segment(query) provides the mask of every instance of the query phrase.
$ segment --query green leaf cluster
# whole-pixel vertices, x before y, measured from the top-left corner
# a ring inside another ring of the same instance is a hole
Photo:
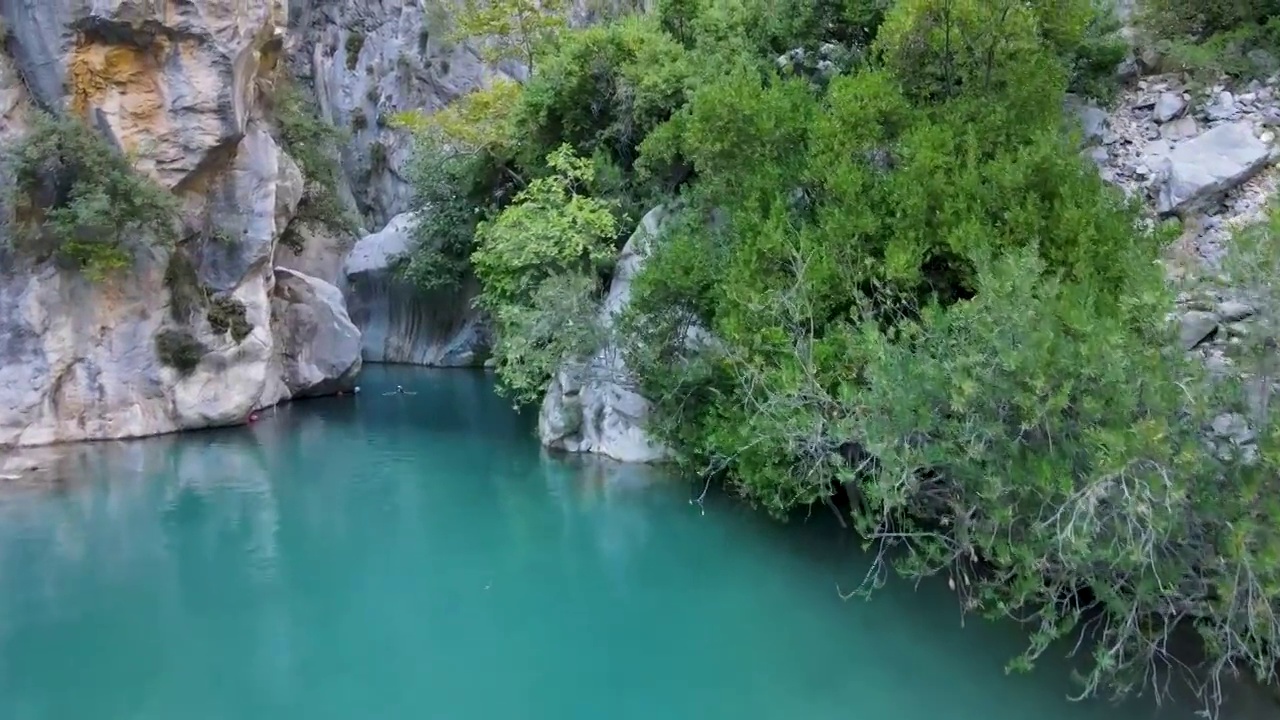
[[[11,211],[15,242],[39,258],[53,256],[73,264],[90,279],[100,281],[131,266],[134,252],[142,246],[171,244],[177,234],[177,201],[170,193],[150,179],[136,172],[128,157],[78,119],[38,113],[33,116],[31,130],[8,150],[5,161],[12,180],[7,204]]]
[[[507,386],[518,399],[531,400],[540,392],[550,371],[564,358],[564,344],[546,342],[559,330],[570,330],[572,323],[589,324],[593,313],[590,309],[599,278],[614,261],[612,240],[618,233],[615,217],[606,203],[583,193],[595,172],[590,160],[575,155],[566,143],[545,159],[554,174],[533,180],[500,214],[477,225],[476,248],[470,257],[483,289],[477,301],[493,314],[499,334],[494,353]],[[573,315],[561,316],[548,310],[575,311]]]

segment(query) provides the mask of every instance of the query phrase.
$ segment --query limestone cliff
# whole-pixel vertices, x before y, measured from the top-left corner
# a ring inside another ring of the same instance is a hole
[[[472,307],[475,287],[465,287],[459,292],[425,297],[395,278],[394,264],[409,248],[408,213],[417,211],[408,177],[413,138],[387,121],[396,113],[411,110],[433,111],[500,75],[522,77],[522,67],[489,68],[471,46],[450,40],[438,6],[411,0],[379,0],[375,2],[337,2],[333,0],[294,0],[289,34],[291,72],[314,89],[321,115],[349,135],[341,150],[343,194],[350,197],[373,231],[354,247],[331,238],[308,238],[303,257],[280,262],[339,284],[347,294],[353,319],[364,334],[364,359],[373,362],[392,362],[442,366],[469,366],[483,361],[487,342],[485,327]],[[311,249],[316,240],[351,256],[335,266],[331,252]]]
[[[472,47],[449,40],[444,17],[429,8],[444,7],[415,0],[381,0],[365,2],[339,2],[332,0],[294,0],[299,9],[291,19],[292,71],[313,86],[323,115],[351,135],[343,150],[344,174],[362,213],[370,220],[371,229],[383,227],[397,215],[415,209],[407,176],[412,140],[407,132],[390,126],[388,120],[394,113],[410,110],[433,111],[489,81],[499,72],[485,65]],[[505,67],[505,74],[521,76],[520,67]]]
[[[364,358],[370,361],[442,366],[476,366],[484,361],[489,341],[487,323],[471,302],[479,289],[472,280],[456,291],[422,294],[397,278],[394,270],[397,263],[411,248],[417,213],[397,215],[383,230],[361,239],[352,250],[344,266],[351,317],[362,328]]]
[[[112,278],[96,283],[52,261],[28,257],[7,246],[0,254],[0,446],[148,435],[182,429],[241,422],[252,410],[295,396],[344,388],[360,364],[358,333],[347,318],[338,291],[320,280],[273,269],[279,238],[295,214],[304,189],[301,171],[276,140],[268,101],[278,74],[288,14],[287,0],[174,2],[167,0],[0,0],[0,17],[8,31],[7,54],[0,57],[0,142],[10,143],[24,132],[33,106],[79,117],[136,160],[136,168],[179,197],[183,235],[176,247],[150,247]],[[166,332],[183,334],[198,351],[194,367],[178,369],[161,360],[157,339]],[[231,312],[237,325],[230,329],[216,308]],[[318,330],[320,316],[335,329]]]

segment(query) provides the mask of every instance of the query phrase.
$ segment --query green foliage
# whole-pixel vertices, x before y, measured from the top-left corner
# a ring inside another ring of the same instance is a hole
[[[245,305],[239,300],[230,296],[218,296],[211,301],[207,313],[207,318],[213,330],[218,333],[230,333],[233,339],[237,344],[243,341],[253,330],[253,325],[248,321]]]
[[[1215,81],[1223,75],[1245,78],[1268,76],[1280,68],[1280,60],[1275,53],[1280,46],[1280,16],[1275,16],[1261,24],[1249,24],[1217,33],[1202,41],[1180,38],[1163,39],[1154,43],[1159,50],[1162,66],[1167,69],[1185,71],[1204,81]]]
[[[1156,258],[1165,236],[1138,223],[1136,210],[1083,159],[1061,116],[1065,91],[1105,95],[1122,50],[1109,7],[1086,0],[661,0],[653,15],[555,34],[536,43],[537,69],[528,83],[475,94],[445,113],[411,119],[421,133],[415,184],[427,212],[405,273],[430,289],[454,285],[472,269],[497,332],[495,355],[505,388],[519,403],[537,401],[553,371],[601,372],[589,359],[603,347],[619,347],[652,411],[649,429],[688,470],[717,477],[778,516],[845,490],[854,500],[853,521],[872,543],[909,546],[895,565],[904,574],[952,573],[969,610],[1033,619],[1028,651],[1014,665],[1026,669],[1049,643],[1088,624],[1099,644],[1085,691],[1127,691],[1162,655],[1176,618],[1194,618],[1217,671],[1238,665],[1266,678],[1278,646],[1271,611],[1280,595],[1280,547],[1272,437],[1265,432],[1257,462],[1205,453],[1201,432],[1216,410],[1248,406],[1240,386],[1210,386],[1178,352],[1162,319],[1171,304]],[[631,289],[630,305],[613,326],[602,326],[596,304],[623,229],[657,201],[677,208]],[[485,36],[516,32],[490,15]],[[1267,599],[1248,614],[1231,610],[1250,596]],[[1248,585],[1230,584],[1254,567]]]
[[[73,264],[91,280],[101,280],[131,265],[135,249],[148,243],[163,245],[173,241],[177,224],[177,201],[164,188],[135,172],[128,158],[116,151],[106,140],[76,119],[37,113],[33,118],[31,131],[9,149],[6,162],[13,179],[8,205],[13,211],[15,240],[27,250],[40,257],[54,255]]]
[[[511,59],[523,63],[530,72],[534,70],[536,57],[567,27],[568,4],[564,0],[464,0],[461,11],[453,18],[455,40],[471,39],[483,41],[482,56],[489,62]]]
[[[157,356],[161,363],[176,370],[183,376],[190,375],[198,365],[202,358],[209,350],[193,336],[190,331],[183,329],[166,329],[157,333],[154,339],[155,351]]]
[[[1207,81],[1214,81],[1224,74],[1240,77],[1263,77],[1280,69],[1275,53],[1280,45],[1280,3],[1275,0],[1151,0],[1143,3],[1138,21],[1149,43],[1161,58],[1162,69],[1187,71]]]
[[[355,232],[356,222],[342,202],[337,192],[340,181],[340,170],[336,156],[336,150],[345,138],[342,133],[320,117],[314,104],[290,77],[282,75],[277,81],[274,103],[274,110],[285,149],[298,164],[306,181],[306,190],[294,222],[309,223],[346,233]],[[301,236],[291,223],[282,241],[291,246],[300,246]]]
[[[611,265],[615,255],[610,241],[618,234],[615,217],[605,203],[580,193],[591,182],[593,171],[592,161],[576,156],[566,144],[545,159],[555,174],[533,180],[499,215],[478,225],[476,232],[476,249],[470,258],[483,288],[478,302],[493,314],[499,337],[494,353],[504,385],[517,401],[532,401],[542,389],[551,369],[562,359],[568,340],[548,341],[553,327],[559,326],[568,338],[578,338],[580,333],[572,329],[572,322],[588,323],[585,313],[601,273]],[[555,312],[574,309],[572,316],[555,316]]]
[[[1236,502],[1211,499],[1230,486],[1198,435],[1202,409],[1188,403],[1187,386],[1196,386],[1195,372],[1160,326],[1159,311],[1168,305],[1155,268],[1136,278],[1139,300],[1122,309],[1099,304],[1090,287],[1045,278],[1043,264],[1030,248],[981,265],[976,298],[945,310],[933,305],[888,333],[866,324],[853,338],[865,363],[858,389],[839,388],[837,397],[856,395],[857,403],[844,406],[849,429],[876,461],[853,481],[861,502],[860,529],[870,537],[912,548],[898,569],[909,574],[951,573],[966,606],[994,617],[1035,617],[1030,648],[1014,667],[1028,668],[1053,640],[1073,634],[1083,620],[1091,623],[1099,641],[1085,691],[1128,690],[1140,684],[1152,663],[1167,661],[1163,648],[1169,628],[1146,621],[1175,607],[1209,613],[1215,593],[1200,584],[1216,574],[1214,533],[1227,529],[1218,513]]]
[[[433,134],[416,135],[412,161],[409,169],[410,179],[415,191],[415,204],[423,209],[414,228],[414,250],[398,272],[424,292],[441,291],[457,291],[462,281],[470,272],[470,256],[474,249],[477,224],[496,214],[499,198],[492,193],[499,183],[493,177],[500,172],[485,153],[466,154],[449,151]]]
[[[553,274],[579,272],[593,276],[608,268],[615,257],[610,242],[618,233],[615,219],[607,205],[580,192],[592,179],[593,167],[590,161],[576,156],[566,144],[545,159],[555,175],[533,180],[495,219],[480,223],[476,231],[477,246],[471,258],[477,274],[484,286],[481,303],[491,309],[528,301],[542,282]]]
[[[459,152],[473,153],[486,152],[499,157],[509,153],[512,141],[511,117],[522,95],[523,87],[514,81],[497,79],[484,88],[463,96],[445,108],[430,114],[414,111],[401,112],[394,115],[392,123],[394,127],[405,129],[422,136],[429,143],[428,152],[434,152],[430,146],[446,143]]]
[[[1157,36],[1169,38],[1192,38],[1196,40],[1205,40],[1218,33],[1235,30],[1246,26],[1263,24],[1280,14],[1280,3],[1275,0],[1147,0],[1142,3],[1141,16],[1144,25]]]
[[[608,330],[598,318],[598,295],[601,285],[596,277],[579,272],[549,275],[539,283],[525,302],[501,305],[494,310],[493,319],[500,332],[492,352],[503,391],[518,404],[537,404],[546,391],[547,380],[567,362],[576,364],[577,373],[606,372],[588,359],[607,344]]]
[[[527,84],[510,118],[516,164],[540,175],[544,157],[566,142],[580,155],[596,159],[595,192],[619,204],[624,224],[634,223],[653,201],[652,186],[637,184],[632,173],[642,140],[684,105],[693,70],[686,51],[648,18],[631,18],[565,35],[555,53],[548,55],[536,76]],[[675,178],[670,172],[652,180],[670,186]]]

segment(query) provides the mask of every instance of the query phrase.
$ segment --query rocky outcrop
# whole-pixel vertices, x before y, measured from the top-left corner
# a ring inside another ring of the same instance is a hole
[[[254,410],[290,398],[344,389],[360,366],[358,332],[347,316],[339,290],[320,279],[273,267],[281,235],[296,213],[303,191],[302,172],[275,140],[266,102],[277,74],[287,16],[286,0],[160,3],[131,0],[0,0],[0,17],[9,28],[7,55],[0,52],[0,136],[11,140],[26,129],[31,103],[84,118],[111,142],[137,159],[136,166],[180,198],[183,235],[176,247],[141,249],[131,266],[107,281],[93,283],[74,270],[6,249],[0,263],[0,413],[0,446],[130,437],[242,422]]]
[[[290,396],[294,398],[322,395],[351,390],[361,366],[361,334],[348,316],[341,291],[325,281],[284,268],[276,268],[272,320],[282,362],[282,378]]]
[[[352,318],[362,333],[364,361],[451,367],[480,365],[486,358],[489,341],[488,329],[481,313],[472,306],[478,288],[473,281],[464,282],[461,288],[449,292],[423,293],[399,279],[395,271],[398,263],[412,248],[412,235],[417,217],[415,213],[405,213],[395,217],[385,228],[358,241],[346,259],[347,300]]]
[[[545,446],[570,452],[593,453],[626,462],[656,462],[668,457],[668,450],[652,440],[644,430],[649,403],[633,389],[634,384],[617,347],[607,346],[587,361],[567,361],[551,381],[539,414],[539,436]],[[659,235],[667,211],[662,206],[647,213],[620,253],[609,291],[600,308],[601,321],[608,326],[629,301],[632,282],[641,269],[653,242]]]
[[[1131,195],[1145,199],[1155,217],[1178,217],[1182,228],[1181,236],[1169,250],[1165,264],[1169,278],[1179,290],[1177,312],[1170,316],[1177,324],[1177,340],[1183,350],[1200,357],[1213,376],[1243,379],[1249,407],[1261,408],[1273,390],[1236,365],[1232,352],[1256,333],[1260,310],[1251,292],[1223,273],[1222,264],[1238,231],[1265,220],[1269,203],[1276,193],[1276,172],[1270,167],[1277,158],[1275,126],[1280,125],[1280,76],[1232,89],[1221,85],[1193,94],[1176,74],[1143,78],[1123,94],[1114,109],[1097,125],[1096,114],[1084,116],[1087,136],[1092,128],[1097,144],[1086,152],[1098,163],[1103,176]],[[1206,442],[1219,456],[1255,454],[1257,434],[1246,414],[1222,411],[1205,430]]]
[[[1267,82],[1254,82],[1234,93],[1219,85],[1194,96],[1176,74],[1143,78],[1123,93],[1110,113],[1089,105],[1079,107],[1087,139],[1094,143],[1087,152],[1098,165],[1102,176],[1131,195],[1141,197],[1159,214],[1180,216],[1186,230],[1177,248],[1195,265],[1217,266],[1235,228],[1261,220],[1275,184],[1271,172],[1263,172],[1276,158],[1274,127],[1280,124],[1280,77]]]
[[[171,188],[193,175],[232,139],[244,132],[252,117],[261,73],[279,53],[287,11],[286,0],[246,3],[235,0],[207,0],[197,3],[159,3],[148,0],[0,0],[0,14],[9,29],[7,45],[39,105],[85,113],[127,151],[138,153],[140,166]]]
[[[350,140],[343,149],[344,174],[362,211],[378,228],[412,207],[412,190],[406,176],[412,142],[408,132],[392,127],[388,121],[395,113],[411,110],[435,111],[500,74],[523,75],[518,66],[496,70],[486,66],[472,47],[449,40],[446,20],[417,0],[381,0],[377,3],[324,3],[307,1],[296,20],[299,63],[294,68],[296,75],[312,82],[323,114],[338,127],[350,131]]]
[[[1221,199],[1222,195],[1246,181],[1270,162],[1271,147],[1257,137],[1251,124],[1247,120],[1220,125],[1179,145],[1160,158],[1156,170],[1160,182],[1156,208],[1162,215],[1183,214]]]

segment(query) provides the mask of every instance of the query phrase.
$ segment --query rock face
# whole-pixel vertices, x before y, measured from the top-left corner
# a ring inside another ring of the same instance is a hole
[[[366,361],[453,367],[479,365],[486,359],[489,342],[488,330],[480,312],[471,305],[477,289],[473,281],[454,291],[425,295],[401,281],[395,275],[395,266],[412,247],[412,233],[416,223],[416,213],[405,213],[395,217],[385,228],[358,241],[348,256],[344,268],[350,314],[363,335],[363,356]]]
[[[278,54],[287,15],[286,0],[245,3],[238,0],[208,0],[177,3],[143,0],[0,0],[0,14],[9,29],[9,47],[35,100],[42,106],[89,113],[98,126],[108,131],[125,150],[139,153],[141,166],[171,188],[190,176],[232,137],[244,132],[251,119],[260,71]]]
[[[397,112],[412,110],[433,111],[501,74],[522,76],[522,69],[509,66],[504,74],[487,67],[469,45],[450,42],[443,17],[433,16],[419,0],[381,0],[375,3],[325,3],[309,0],[295,19],[298,28],[295,73],[313,84],[323,114],[338,127],[348,130],[352,137],[343,149],[344,173],[362,212],[378,227],[412,208],[412,191],[406,173],[412,140],[407,132],[389,126],[387,119]]]
[[[646,400],[631,389],[631,378],[617,348],[607,347],[585,362],[566,362],[550,383],[539,414],[539,436],[545,446],[570,452],[595,453],[625,462],[656,462],[668,457],[668,450],[654,442],[642,428],[650,405]],[[620,253],[612,283],[600,310],[602,320],[608,324],[629,303],[631,284],[649,254],[650,245],[659,235],[667,211],[659,206],[647,213]]]
[[[137,158],[137,168],[173,192],[181,200],[183,236],[175,249],[148,248],[113,279],[93,284],[76,271],[5,249],[0,255],[0,446],[130,437],[242,422],[254,410],[289,398],[344,389],[360,366],[358,332],[348,318],[338,289],[320,279],[273,267],[279,239],[296,213],[303,191],[302,172],[275,140],[266,102],[278,69],[287,18],[287,0],[158,3],[151,0],[0,0],[0,17],[10,31],[5,53],[0,53],[0,140],[11,141],[26,130],[33,103],[86,119],[111,142]],[[161,346],[177,337],[193,361],[184,365]]]

